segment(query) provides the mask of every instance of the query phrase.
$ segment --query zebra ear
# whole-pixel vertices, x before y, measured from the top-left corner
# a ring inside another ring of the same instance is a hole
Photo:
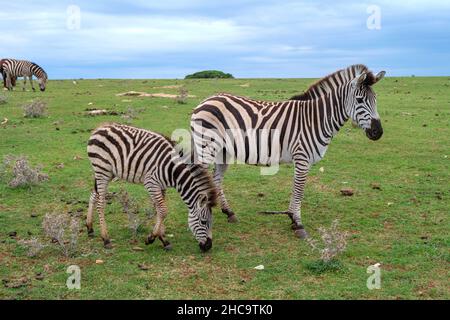
[[[355,77],[351,82],[352,88],[361,87],[365,80],[367,76],[367,73],[365,72]]]
[[[383,79],[386,73],[386,71],[380,71],[375,77],[375,82],[373,83],[376,83],[382,79]]]

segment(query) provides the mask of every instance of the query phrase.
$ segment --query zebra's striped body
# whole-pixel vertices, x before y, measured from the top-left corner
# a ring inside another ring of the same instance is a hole
[[[6,87],[11,91],[15,83],[15,79],[19,77],[24,77],[23,90],[25,90],[26,80],[28,76],[33,92],[35,90],[32,78],[34,76],[38,79],[39,87],[41,91],[45,91],[48,77],[46,72],[41,67],[34,63],[29,61],[24,60],[8,59],[2,59],[1,65],[6,83]]]
[[[3,83],[3,87],[7,89],[6,78],[6,73],[3,68],[2,66],[4,61],[4,59],[1,59],[0,62],[0,74],[2,75]],[[11,85],[14,87],[16,84],[17,77],[13,77],[11,80]]]
[[[164,238],[164,219],[167,214],[167,208],[164,197],[165,190],[170,187],[176,188],[189,209],[189,226],[199,243],[201,249],[205,251],[211,247],[212,243],[211,225],[212,226],[211,208],[215,203],[216,197],[215,186],[208,172],[198,165],[187,165],[182,161],[171,142],[163,136],[146,130],[118,124],[109,124],[98,127],[92,134],[88,142],[87,152],[95,174],[95,187],[92,193],[87,218],[88,234],[93,235],[92,222],[92,216],[95,205],[99,214],[102,236],[106,248],[110,246],[104,215],[105,198],[108,184],[114,177],[134,183],[142,183],[148,191],[155,206],[157,214],[157,220],[152,233],[148,237],[146,243],[151,243],[158,237],[167,248],[169,244]]]
[[[307,237],[302,224],[300,211],[307,174],[311,165],[322,159],[332,138],[350,117],[365,130],[369,138],[376,140],[382,135],[381,123],[376,108],[375,96],[371,86],[384,76],[384,71],[374,76],[364,65],[354,65],[324,78],[313,85],[303,94],[287,101],[275,102],[258,101],[228,94],[220,94],[206,99],[194,110],[191,121],[196,160],[204,164],[215,163],[214,180],[218,188],[222,211],[227,214],[230,222],[234,222],[236,218],[225,197],[222,187],[223,175],[227,168],[228,164],[236,160],[250,164],[273,165],[284,162],[294,162],[295,170],[293,193],[288,211],[271,213],[286,213],[291,217],[293,229],[299,237]]]

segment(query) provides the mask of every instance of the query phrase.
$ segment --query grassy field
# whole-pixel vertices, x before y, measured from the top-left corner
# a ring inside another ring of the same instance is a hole
[[[317,229],[322,226],[328,227],[334,219],[339,219],[341,229],[349,232],[347,251],[339,258],[343,266],[338,272],[314,274],[305,266],[319,257],[305,242],[295,238],[286,216],[264,216],[256,213],[263,210],[284,210],[288,207],[293,171],[292,165],[283,165],[276,176],[261,176],[258,167],[238,165],[232,166],[225,177],[225,191],[240,220],[238,224],[228,224],[219,209],[214,210],[214,249],[203,255],[187,226],[187,209],[173,189],[168,193],[169,213],[166,224],[168,234],[172,234],[173,251],[165,252],[159,243],[146,247],[143,242],[153,222],[140,230],[138,244],[144,251],[134,251],[127,219],[116,202],[107,206],[106,217],[115,249],[103,250],[97,219],[95,224],[96,238],[88,239],[84,229],[80,236],[78,253],[72,258],[64,258],[54,246],[47,247],[37,257],[29,258],[17,241],[35,236],[50,244],[42,235],[41,222],[46,213],[80,212],[84,216],[92,184],[92,173],[86,153],[86,142],[92,129],[106,121],[123,121],[120,115],[90,117],[85,115],[85,108],[98,108],[121,112],[131,107],[140,111],[131,124],[169,135],[176,128],[188,128],[191,110],[204,98],[218,92],[229,92],[267,100],[285,99],[306,89],[313,79],[164,80],[98,80],[50,81],[46,92],[21,92],[21,82],[16,92],[0,93],[8,98],[7,104],[0,105],[0,120],[8,117],[8,122],[0,127],[0,157],[9,154],[26,155],[34,166],[40,164],[51,179],[35,187],[13,189],[0,181],[0,280],[0,299],[7,299],[296,299],[449,299],[450,234],[449,230],[450,184],[450,78],[388,78],[377,84],[378,106],[385,133],[381,140],[374,142],[367,139],[362,131],[347,124],[331,144],[324,159],[312,168],[307,184],[302,214],[304,224],[312,237],[318,237]],[[189,98],[185,105],[166,98],[117,97],[117,93],[133,90],[155,93],[178,93],[176,88],[157,88],[169,85],[184,85],[195,98]],[[22,106],[39,97],[48,103],[48,117],[36,119],[23,118]],[[366,286],[367,266],[381,262],[381,290],[369,290]],[[116,182],[111,184],[110,191],[118,191],[122,186],[141,203],[148,203],[148,197],[143,187]],[[74,264],[81,267],[81,290],[66,289],[67,267]],[[355,189],[353,197],[342,197],[339,190],[344,187]],[[25,279],[16,289],[7,285]],[[379,183],[381,190],[373,189],[370,183]],[[148,270],[140,270],[139,263],[148,266]],[[254,270],[260,264],[265,266],[265,270]],[[13,231],[17,232],[16,238],[7,235]],[[40,272],[44,279],[35,279]],[[95,263],[100,258],[104,264]]]

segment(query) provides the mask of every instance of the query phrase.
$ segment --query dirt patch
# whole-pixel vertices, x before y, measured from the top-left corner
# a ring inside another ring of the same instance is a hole
[[[86,113],[85,114],[89,116],[109,115],[117,115],[122,114],[116,111],[114,111],[103,109],[86,109]]]
[[[142,97],[153,97],[166,98],[170,98],[174,99],[178,97],[179,96],[175,94],[161,93],[149,93],[133,91],[130,91],[128,92],[116,94],[116,96],[123,96]],[[188,95],[189,98],[193,98],[197,96],[194,95]]]
[[[181,85],[165,85],[167,86],[162,86],[152,87],[155,89],[177,89],[183,86]]]

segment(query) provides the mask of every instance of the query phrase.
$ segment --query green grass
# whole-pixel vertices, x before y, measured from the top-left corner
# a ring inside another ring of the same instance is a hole
[[[37,258],[29,258],[16,241],[42,235],[41,222],[46,212],[86,211],[85,204],[66,204],[71,200],[88,201],[92,183],[92,173],[86,153],[86,142],[92,129],[105,121],[121,121],[120,116],[86,117],[85,108],[103,108],[125,112],[129,106],[143,110],[131,124],[169,135],[176,128],[188,128],[191,110],[204,98],[218,92],[229,92],[267,100],[285,99],[304,90],[312,79],[167,80],[79,80],[76,85],[69,81],[50,81],[46,93],[17,91],[4,93],[8,98],[7,104],[0,105],[0,120],[8,118],[7,124],[0,126],[0,156],[26,154],[33,165],[42,164],[50,180],[30,189],[10,189],[3,180],[0,184],[0,279],[13,281],[25,277],[30,281],[18,288],[9,288],[0,282],[0,299],[169,299],[321,299],[450,299],[449,293],[450,123],[450,78],[388,78],[376,85],[379,109],[385,133],[381,140],[374,142],[367,139],[362,131],[347,124],[332,142],[324,159],[311,169],[302,210],[303,221],[311,236],[318,237],[317,227],[330,225],[335,218],[339,219],[341,229],[350,232],[347,250],[339,259],[339,272],[314,273],[307,266],[319,258],[305,242],[295,239],[286,216],[265,216],[255,213],[264,210],[285,210],[289,204],[293,166],[283,165],[276,176],[261,176],[256,166],[232,165],[225,177],[225,187],[230,203],[240,218],[239,224],[228,224],[219,209],[214,210],[214,241],[212,251],[203,255],[187,226],[187,209],[173,189],[168,194],[170,212],[166,221],[167,233],[175,235],[171,240],[174,250],[166,252],[159,243],[144,247],[143,240],[151,225],[146,226],[138,235],[142,252],[133,251],[126,217],[116,203],[107,206],[106,219],[115,248],[110,251],[103,249],[97,218],[95,222],[96,239],[88,239],[84,231],[80,236],[80,253],[72,258],[65,258],[54,248],[46,248]],[[151,92],[177,93],[177,89],[152,88],[176,84],[185,86],[195,96],[182,105],[168,98],[116,97],[117,93],[133,90]],[[21,107],[38,96],[48,103],[48,118],[24,119]],[[367,290],[367,266],[381,262],[382,277],[381,290]],[[73,263],[81,267],[81,290],[66,289],[67,267]],[[126,189],[141,203],[146,203],[148,198],[143,186],[126,185]],[[351,197],[342,197],[339,191],[343,186],[353,188],[356,193]],[[111,183],[110,191],[119,191],[120,183]],[[381,191],[370,188],[372,182],[380,183]],[[44,280],[34,279],[37,272],[44,272]],[[7,236],[10,231],[18,232],[16,240]],[[145,272],[137,267],[142,263],[150,267]],[[260,264],[265,265],[264,271],[253,268]],[[104,260],[104,264],[95,264],[96,259]],[[58,163],[64,163],[64,168],[57,168]],[[34,211],[39,217],[29,217]]]

